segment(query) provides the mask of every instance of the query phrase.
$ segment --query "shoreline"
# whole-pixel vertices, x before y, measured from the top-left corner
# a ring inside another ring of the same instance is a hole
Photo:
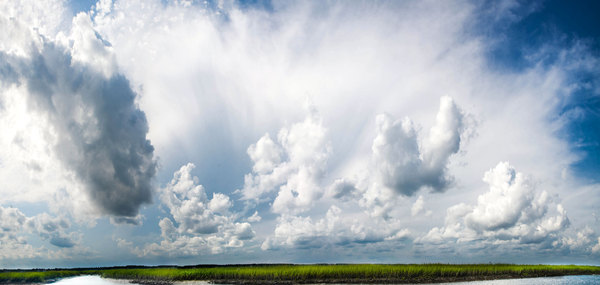
[[[545,278],[571,276],[593,276],[598,274],[568,274],[564,275],[547,275],[531,276],[509,275],[485,276],[446,277],[440,278],[424,278],[406,279],[390,278],[368,279],[324,279],[304,280],[300,282],[295,280],[234,280],[230,279],[208,280],[194,280],[197,281],[205,281],[214,284],[252,285],[261,284],[269,284],[273,285],[282,284],[438,284],[462,282],[487,281],[514,279],[526,279]],[[139,283],[142,285],[172,285],[180,281],[165,281],[165,283]],[[133,282],[137,283],[140,281],[136,280],[132,280]]]
[[[130,283],[134,283],[142,285],[175,285],[184,284],[188,282],[205,282],[209,284],[255,285],[258,284],[271,284],[269,285],[288,284],[440,284],[462,282],[489,281],[497,280],[518,279],[526,279],[547,278],[571,276],[596,276],[600,274],[566,274],[564,275],[545,275],[533,276],[511,275],[470,276],[456,277],[420,278],[408,279],[397,278],[343,279],[309,279],[300,281],[296,280],[261,280],[239,279],[226,279],[204,280],[159,280],[137,279],[127,279]],[[124,279],[116,279],[119,280],[126,280]]]
[[[176,285],[219,284],[246,285],[267,284],[271,285],[284,284],[383,284],[448,284],[460,282],[494,281],[494,280],[525,279],[548,278],[571,276],[598,276],[599,274],[568,274],[564,275],[546,275],[532,276],[510,275],[482,276],[471,276],[424,279],[417,278],[415,279],[397,279],[389,278],[367,279],[324,279],[304,280],[300,282],[293,280],[235,280],[231,279],[205,280],[165,280],[133,279],[107,278],[98,275],[89,275],[90,276],[98,276],[103,279],[110,280],[125,284],[154,285]],[[0,284],[29,285],[38,285],[51,284],[67,278],[75,278],[88,275],[81,275],[79,276],[73,276],[62,278],[45,280],[44,282],[28,283],[30,282],[21,283],[17,282],[11,283],[0,282]]]
[[[186,266],[165,266],[149,267],[137,266],[67,269],[9,270],[0,270],[0,284],[39,284],[54,280],[85,275],[95,275],[108,279],[126,280],[145,285],[157,285],[178,284],[182,281],[198,281],[214,283],[247,285],[260,284],[389,284],[423,284],[529,278],[581,275],[600,275],[600,266],[560,265],[526,265],[504,264],[316,264],[310,265],[278,264],[252,264],[248,265],[208,265]]]

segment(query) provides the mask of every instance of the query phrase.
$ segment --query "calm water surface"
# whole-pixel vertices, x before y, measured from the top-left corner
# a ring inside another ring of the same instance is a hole
[[[102,278],[96,275],[88,275],[84,276],[80,276],[76,277],[65,278],[53,283],[46,283],[53,285],[126,285],[140,285],[137,283],[130,283],[129,280],[114,279],[110,279]],[[184,282],[175,282],[174,285],[209,285],[207,284],[216,285],[203,281],[186,281]]]
[[[551,277],[516,279],[495,280],[485,281],[459,282],[447,283],[445,284],[458,285],[524,285],[528,284],[539,285],[596,285],[600,284],[600,275],[584,275],[580,276],[573,276]]]
[[[85,285],[112,285],[121,284],[119,285],[127,284],[131,284],[126,280],[106,279],[96,276],[91,275],[89,276],[81,276],[75,277],[65,278],[53,283],[48,283],[46,284],[61,285],[74,285],[78,284]]]
[[[600,275],[586,275],[582,276],[574,276],[552,277],[539,278],[517,279],[496,280],[486,281],[458,282],[444,284],[459,285],[526,285],[530,284],[539,285],[595,285],[600,284]],[[136,283],[130,283],[126,280],[107,279],[101,278],[98,276],[80,276],[78,277],[66,278],[50,284],[57,285],[109,285],[138,284]],[[210,283],[203,281],[188,281],[184,282],[176,282],[175,285],[205,285]]]

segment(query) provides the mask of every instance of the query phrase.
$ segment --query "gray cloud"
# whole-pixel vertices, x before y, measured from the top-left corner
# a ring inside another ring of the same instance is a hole
[[[419,143],[416,130],[412,122],[407,118],[403,120],[394,120],[390,115],[382,114],[377,117],[377,135],[372,144],[373,157],[376,164],[378,173],[383,185],[404,195],[410,196],[423,187],[428,187],[437,192],[444,191],[453,180],[446,172],[448,160],[451,155],[458,152],[460,146],[461,134],[464,130],[463,121],[463,114],[450,97],[445,96],[440,99],[440,107],[436,119],[435,124],[431,129],[428,137],[424,142]]]
[[[152,201],[152,180],[155,175],[157,166],[153,156],[154,148],[146,136],[148,132],[148,125],[145,114],[135,104],[136,94],[131,88],[128,80],[123,75],[115,74],[108,76],[91,67],[72,59],[71,51],[55,43],[44,41],[40,48],[32,48],[30,58],[26,58],[0,53],[2,81],[15,82],[14,73],[18,73],[18,82],[27,86],[29,98],[30,111],[39,112],[47,116],[51,131],[56,135],[54,148],[56,155],[67,168],[74,172],[79,181],[83,183],[91,200],[102,213],[119,217],[135,217],[141,205]]]
[[[64,237],[60,237],[56,236],[58,237],[53,237],[50,239],[50,243],[58,247],[66,248],[70,248],[74,246],[75,244],[70,238]]]
[[[20,250],[33,249],[28,244],[25,234],[31,233],[36,234],[43,240],[47,240],[52,245],[62,248],[71,248],[77,245],[74,233],[67,234],[66,232],[70,227],[70,223],[65,219],[61,217],[52,217],[45,213],[30,217],[28,217],[18,209],[13,207],[4,207],[0,205],[0,251],[6,251],[8,255],[13,255]],[[4,256],[0,253],[0,257]]]
[[[329,188],[329,192],[332,197],[338,199],[347,199],[356,198],[356,193],[358,190],[354,181],[352,181],[347,178],[339,178],[341,179],[336,179],[333,183]]]
[[[120,216],[114,216],[110,218],[111,223],[116,224],[126,224],[138,226],[143,224],[143,215],[139,215],[134,217]]]
[[[0,206],[0,240],[2,244],[6,244],[13,241],[21,242],[17,236],[24,223],[26,222],[27,218],[22,212],[15,208],[10,207],[6,208]]]
[[[70,228],[70,223],[66,219],[59,217],[52,217],[45,213],[30,218],[25,222],[25,226],[34,232],[38,233],[43,240],[48,240],[52,245],[63,248],[70,248],[76,245],[73,234],[66,234],[65,231]]]
[[[8,63],[7,59],[7,55],[3,54],[5,53],[0,53],[0,82],[1,86],[5,84],[8,85],[13,84],[18,82],[19,77],[17,73],[12,66]],[[0,107],[2,106],[1,104]]]

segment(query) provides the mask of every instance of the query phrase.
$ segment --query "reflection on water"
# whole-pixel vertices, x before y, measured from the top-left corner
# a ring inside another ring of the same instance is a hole
[[[527,285],[531,284],[536,285],[595,285],[600,284],[600,275],[586,275],[582,276],[573,276],[553,277],[518,279],[492,280],[488,281],[475,281],[467,282],[445,283],[451,285]],[[131,283],[127,280],[105,279],[98,276],[80,276],[76,277],[66,278],[50,284],[57,285],[109,285],[138,284],[136,283]],[[210,283],[204,281],[188,281],[184,282],[175,282],[174,285],[205,285]]]
[[[77,284],[86,285],[103,285],[130,284],[134,284],[136,283],[131,283],[127,280],[105,279],[99,276],[95,276],[89,275],[91,276],[82,276],[66,278],[50,284],[57,285],[79,285]]]
[[[128,280],[116,279],[110,279],[102,278],[96,275],[87,275],[85,276],[81,276],[65,278],[53,283],[46,283],[53,285],[125,285],[123,284],[132,285],[140,285],[137,283],[132,283]],[[212,283],[204,281],[185,281],[181,282],[174,282],[174,285],[207,285]]]
[[[600,275],[584,275],[580,276],[573,276],[551,277],[516,279],[495,280],[485,281],[459,282],[453,283],[445,283],[451,285],[530,285],[528,284],[537,285],[596,285],[600,284]]]

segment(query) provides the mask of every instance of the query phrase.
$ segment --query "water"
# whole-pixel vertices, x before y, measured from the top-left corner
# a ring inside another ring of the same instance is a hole
[[[540,278],[513,279],[482,281],[461,282],[449,283],[443,283],[450,285],[531,285],[529,284],[538,285],[595,285],[600,284],[600,275],[583,275],[581,276],[544,277]],[[47,283],[54,285],[122,285],[127,284],[140,285],[136,283],[131,283],[127,280],[105,279],[98,276],[79,276],[77,277],[66,278],[54,283]],[[205,285],[210,283],[205,281],[188,281],[184,282],[175,282],[174,285]]]
[[[86,276],[81,276],[65,278],[53,283],[46,283],[53,285],[126,285],[140,285],[137,283],[132,283],[128,280],[120,279],[112,279],[102,278],[96,275],[84,275]],[[186,281],[182,282],[174,282],[174,285],[207,285],[212,283],[204,281]]]
[[[126,280],[106,279],[99,276],[90,275],[88,276],[82,276],[65,278],[53,283],[49,283],[47,284],[60,285],[114,285],[121,284],[119,285],[128,284],[133,284]]]
[[[453,285],[531,285],[596,285],[600,284],[600,275],[581,275],[577,276],[546,277],[535,278],[515,279],[494,280],[484,281],[459,282],[447,283],[444,284]]]

